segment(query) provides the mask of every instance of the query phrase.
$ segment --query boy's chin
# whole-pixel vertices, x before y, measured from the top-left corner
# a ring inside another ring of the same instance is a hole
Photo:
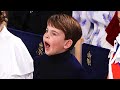
[[[45,54],[49,56],[54,55],[50,52],[46,52],[45,50]]]
[[[45,54],[49,56],[56,55],[58,53],[50,52],[45,52]]]

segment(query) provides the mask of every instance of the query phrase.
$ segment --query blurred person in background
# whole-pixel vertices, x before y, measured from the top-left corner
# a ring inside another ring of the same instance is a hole
[[[32,79],[33,77],[33,73],[34,69],[33,64],[33,60],[25,45],[20,38],[16,36],[9,32],[7,28],[8,16],[8,12],[6,11],[0,11],[0,79]]]

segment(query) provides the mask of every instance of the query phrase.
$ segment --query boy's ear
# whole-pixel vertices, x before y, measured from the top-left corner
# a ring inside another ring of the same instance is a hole
[[[73,43],[74,42],[70,39],[69,39],[65,41],[64,48],[67,49],[71,47]]]

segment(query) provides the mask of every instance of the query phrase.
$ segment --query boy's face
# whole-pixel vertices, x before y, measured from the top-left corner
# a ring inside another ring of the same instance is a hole
[[[43,37],[44,46],[45,48],[45,52],[48,56],[58,54],[63,52],[67,50],[66,49],[69,47],[66,47],[66,44],[68,40],[65,40],[65,35],[63,31],[53,27],[49,26],[47,26],[46,31]]]

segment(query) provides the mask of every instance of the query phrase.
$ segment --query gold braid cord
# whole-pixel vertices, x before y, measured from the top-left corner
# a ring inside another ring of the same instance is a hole
[[[41,41],[39,44],[38,50],[35,52],[39,55],[43,55],[43,43]]]

